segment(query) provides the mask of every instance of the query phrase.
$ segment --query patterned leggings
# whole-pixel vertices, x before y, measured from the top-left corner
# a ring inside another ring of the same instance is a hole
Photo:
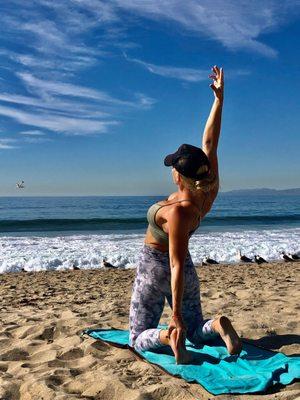
[[[153,349],[164,346],[161,342],[159,336],[160,329],[157,328],[164,307],[165,297],[172,309],[171,277],[171,273],[169,261],[169,253],[164,253],[150,246],[144,245],[141,251],[132,292],[129,321],[129,344],[137,350],[142,351]],[[184,267],[184,281],[185,281],[182,305],[182,313],[183,319],[187,328],[186,336],[193,344],[197,345],[208,339],[216,336],[211,327],[212,320],[203,321],[200,299],[199,280],[189,252],[188,252]]]

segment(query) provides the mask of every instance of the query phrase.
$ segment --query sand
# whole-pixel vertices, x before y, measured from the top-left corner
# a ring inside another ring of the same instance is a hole
[[[1,286],[0,306],[1,312],[0,337],[0,399],[41,400],[55,399],[148,400],[173,400],[210,399],[214,398],[198,384],[190,384],[178,378],[171,377],[148,363],[137,359],[130,351],[113,347],[79,335],[83,329],[91,327],[111,327],[127,329],[131,290],[136,270],[100,269],[94,270],[4,274],[0,276]],[[238,332],[245,338],[256,339],[256,343],[272,349],[279,350],[289,355],[299,353],[300,348],[299,335],[299,297],[297,293],[300,263],[272,263],[259,266],[254,264],[209,266],[196,268],[201,282],[202,300],[205,317],[223,314],[231,318]],[[295,383],[264,395],[220,395],[217,399],[266,399],[300,399],[300,383]],[[166,305],[161,322],[167,323],[171,309]]]

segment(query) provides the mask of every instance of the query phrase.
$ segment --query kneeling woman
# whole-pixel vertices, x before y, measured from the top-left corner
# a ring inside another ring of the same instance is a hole
[[[210,114],[205,127],[202,144],[203,149],[190,145],[184,144],[174,153],[167,156],[164,162],[166,166],[172,166],[173,179],[178,189],[165,200],[154,204],[149,208],[147,216],[149,224],[144,243],[139,259],[132,294],[129,322],[130,328],[130,345],[138,350],[149,350],[170,344],[178,364],[189,363],[189,354],[185,347],[185,340],[186,336],[195,345],[202,343],[206,340],[218,335],[223,339],[230,354],[238,354],[241,350],[241,342],[229,319],[223,316],[214,319],[204,320],[202,315],[200,299],[199,282],[188,248],[189,239],[191,235],[198,227],[201,221],[209,211],[217,195],[219,186],[217,148],[221,125],[224,81],[223,70],[215,66],[211,77],[214,82],[210,85],[215,97]],[[172,311],[172,318],[167,329],[157,329],[164,306],[166,297]]]

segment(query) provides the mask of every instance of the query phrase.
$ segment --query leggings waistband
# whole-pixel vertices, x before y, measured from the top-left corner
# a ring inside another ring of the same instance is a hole
[[[166,266],[169,266],[169,252],[163,252],[153,247],[146,244],[144,244],[141,250],[141,255],[144,256],[152,258],[157,261]],[[193,267],[193,264],[190,253],[188,250],[187,255],[185,262],[185,265],[192,265]]]

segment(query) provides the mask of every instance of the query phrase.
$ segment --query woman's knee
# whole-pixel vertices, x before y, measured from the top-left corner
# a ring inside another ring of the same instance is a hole
[[[162,346],[163,345],[160,340],[160,329],[154,328],[150,329],[148,329],[140,333],[135,340],[133,346],[135,350],[141,351],[145,351],[157,348]]]
[[[212,322],[215,320],[209,319],[203,321],[197,325],[196,329],[187,336],[188,340],[194,344],[195,345],[200,345],[215,338],[219,336],[219,334],[214,331],[212,327]]]

